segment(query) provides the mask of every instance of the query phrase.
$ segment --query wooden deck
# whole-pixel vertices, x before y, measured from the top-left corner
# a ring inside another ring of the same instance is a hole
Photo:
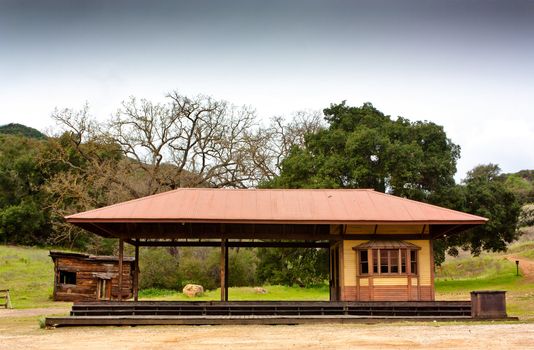
[[[471,316],[471,301],[398,302],[291,302],[261,301],[205,302],[177,302],[167,301],[151,302],[82,302],[73,304],[70,317],[50,317],[46,319],[47,327],[109,325],[173,325],[278,324],[339,323],[370,323],[404,321],[427,321],[474,320]]]
[[[332,324],[360,323],[371,324],[386,322],[413,321],[464,321],[475,320],[468,316],[441,316],[437,317],[409,316],[345,316],[341,315],[331,316],[295,316],[254,315],[250,316],[88,316],[66,317],[51,317],[46,319],[46,327],[52,327],[75,326],[127,326],[150,325],[282,325],[315,324],[319,323]]]

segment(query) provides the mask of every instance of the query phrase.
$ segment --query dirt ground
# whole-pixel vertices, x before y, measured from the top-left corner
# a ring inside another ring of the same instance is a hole
[[[6,309],[0,310],[0,318],[14,318],[21,317],[40,316],[46,314],[50,315],[55,314],[68,314],[71,308],[63,307],[59,307],[57,308],[44,308],[22,309]]]
[[[174,349],[182,347],[205,349],[339,349],[528,349],[534,349],[534,324],[507,323],[503,324],[435,324],[413,325],[391,324],[367,325],[311,325],[289,326],[178,326],[144,327],[110,327],[39,329],[35,318],[21,322],[8,322],[5,318],[0,324],[0,349],[46,350],[51,349]]]
[[[525,278],[528,281],[534,281],[534,262],[520,257],[512,256],[506,256],[507,259],[515,263],[515,261],[519,261],[519,266],[521,273]]]

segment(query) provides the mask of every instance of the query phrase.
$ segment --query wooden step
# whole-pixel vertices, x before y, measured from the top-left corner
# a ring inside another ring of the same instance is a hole
[[[475,320],[467,316],[448,316],[432,317],[410,316],[375,316],[371,317],[367,316],[322,316],[318,315],[312,316],[263,316],[255,315],[253,316],[89,316],[67,317],[47,317],[45,323],[47,327],[76,326],[122,326],[145,325],[245,325],[253,324],[262,325],[284,325],[329,323],[369,323],[411,321],[464,321]]]
[[[71,316],[125,316],[139,315],[196,316],[207,316],[211,315],[224,316],[241,315],[239,316],[269,315],[273,316],[280,315],[306,316],[321,315],[378,316],[469,316],[471,312],[470,302],[428,302],[424,303],[418,302],[413,303],[395,302],[378,303],[330,302],[136,302],[132,303],[124,302],[107,302],[103,303],[77,303],[72,306]]]

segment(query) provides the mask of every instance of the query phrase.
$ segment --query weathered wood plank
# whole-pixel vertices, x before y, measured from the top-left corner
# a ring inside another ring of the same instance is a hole
[[[324,316],[237,316],[182,316],[178,317],[168,316],[98,316],[76,317],[52,317],[46,318],[46,326],[51,327],[74,326],[120,326],[143,325],[259,325],[283,325],[306,324],[335,324],[364,323],[371,324],[387,322],[419,321],[423,322],[434,321],[481,321],[467,316],[463,317],[453,316],[428,317],[414,316],[336,316],[324,315]],[[517,320],[517,318],[512,317],[508,317],[507,320]]]
[[[106,288],[108,292],[103,293],[106,299],[120,297],[127,299],[133,295],[133,268],[134,261],[130,258],[123,258],[123,271],[122,276],[119,272],[118,259],[111,257],[93,257],[85,254],[54,252],[50,254],[54,257],[55,272],[54,295],[54,300],[77,301],[98,300],[99,280],[106,280]],[[76,273],[76,284],[62,284],[59,277],[61,271],[73,272]],[[119,292],[119,280],[121,276],[124,283],[120,294]]]

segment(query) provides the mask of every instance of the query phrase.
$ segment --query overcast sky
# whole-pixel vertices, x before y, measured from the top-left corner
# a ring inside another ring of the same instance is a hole
[[[534,167],[534,1],[501,0],[415,1],[323,1],[303,0],[265,1],[144,1],[0,0],[0,124],[17,122],[43,130],[52,125],[50,114],[55,107],[80,107],[87,100],[95,116],[104,119],[119,107],[121,101],[132,95],[160,101],[167,91],[177,90],[185,94],[206,94],[240,105],[252,105],[264,119],[304,109],[321,109],[343,100],[354,106],[369,101],[386,114],[417,120],[429,120],[444,126],[449,137],[463,148],[456,179],[462,179],[468,170],[480,163],[497,162],[506,173]]]

